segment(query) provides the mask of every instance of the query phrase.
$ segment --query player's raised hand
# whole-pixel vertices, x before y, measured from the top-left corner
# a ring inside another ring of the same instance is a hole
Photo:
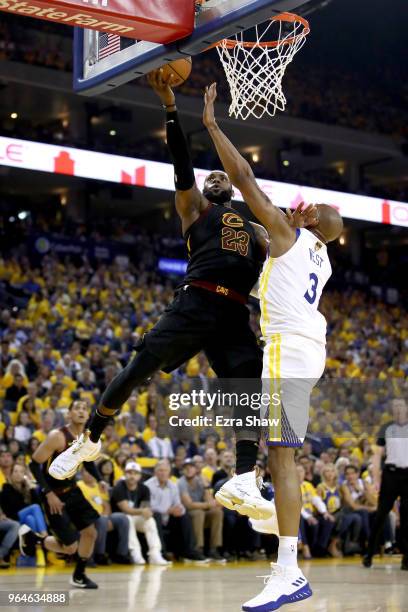
[[[313,227],[318,224],[318,212],[317,208],[314,204],[310,204],[303,210],[304,202],[301,202],[293,212],[290,208],[286,209],[286,215],[290,226],[296,228]]]
[[[216,83],[213,83],[205,88],[204,99],[203,122],[207,129],[216,125],[214,110],[214,103],[217,96]]]
[[[171,86],[174,75],[172,74],[165,78],[163,76],[163,70],[159,68],[148,73],[147,78],[149,84],[159,97],[162,102],[163,106],[171,106],[175,104],[175,96]]]

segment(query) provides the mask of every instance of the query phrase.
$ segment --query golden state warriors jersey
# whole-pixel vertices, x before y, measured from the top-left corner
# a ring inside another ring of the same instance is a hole
[[[323,289],[331,275],[332,270],[327,251],[326,245],[322,242],[311,232],[306,229],[298,229],[296,242],[285,254],[276,258],[268,257],[264,263],[259,286],[259,294],[261,309],[261,328],[265,341],[270,335],[279,333],[300,335],[322,343],[326,343],[326,321],[324,316],[319,312],[318,308]]]

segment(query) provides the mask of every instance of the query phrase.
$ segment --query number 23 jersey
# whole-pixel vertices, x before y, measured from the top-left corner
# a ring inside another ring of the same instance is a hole
[[[259,285],[259,294],[261,309],[261,329],[265,339],[275,333],[298,334],[325,344],[326,341],[326,321],[324,316],[319,312],[318,308],[323,289],[331,275],[332,270],[327,251],[326,245],[322,242],[311,232],[306,229],[298,229],[296,242],[285,254],[276,258],[268,257],[264,264]]]
[[[193,280],[202,280],[232,289],[244,296],[248,296],[253,287],[257,283],[264,258],[261,248],[258,244],[254,228],[242,215],[233,209],[222,205],[215,205],[210,203],[200,216],[188,229],[185,235],[189,257],[189,261],[186,276],[183,285]]]

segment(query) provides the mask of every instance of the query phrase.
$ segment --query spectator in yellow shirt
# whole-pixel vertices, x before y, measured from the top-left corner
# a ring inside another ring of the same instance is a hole
[[[216,471],[218,467],[218,456],[217,451],[213,448],[208,448],[204,454],[204,466],[201,470],[201,475],[210,483],[211,483],[213,476]]]
[[[313,484],[305,480],[305,471],[302,465],[297,465],[298,475],[301,489],[302,503],[300,526],[301,541],[303,546],[303,557],[308,560],[314,556],[326,556],[328,548],[335,522],[334,516],[328,512],[326,505],[318,494]]]

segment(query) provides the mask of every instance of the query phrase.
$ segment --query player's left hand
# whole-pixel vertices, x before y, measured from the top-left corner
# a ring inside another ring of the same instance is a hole
[[[216,125],[214,110],[214,103],[217,97],[216,83],[215,82],[205,88],[203,118],[203,122],[207,129]]]
[[[318,211],[316,205],[310,204],[303,210],[304,202],[301,202],[294,211],[288,208],[286,210],[286,215],[290,226],[296,228],[315,227],[318,223]]]

